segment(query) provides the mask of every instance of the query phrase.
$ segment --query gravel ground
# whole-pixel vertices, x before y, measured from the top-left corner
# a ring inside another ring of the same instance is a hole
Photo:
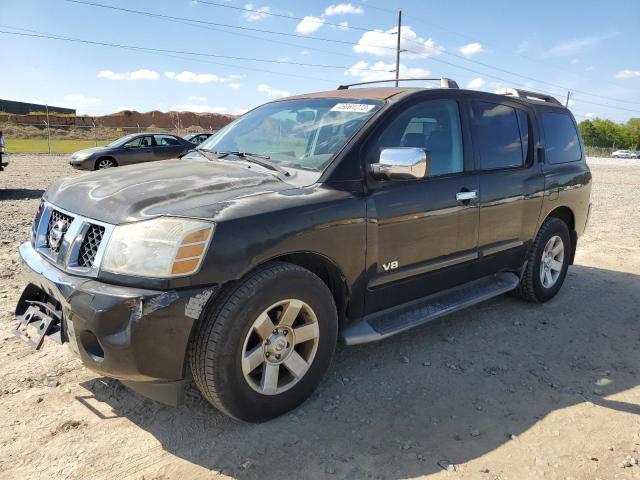
[[[544,305],[530,305],[506,295],[378,344],[340,349],[326,378],[314,396],[291,414],[262,425],[233,422],[210,407],[194,389],[189,391],[186,405],[177,409],[149,401],[83,368],[69,350],[48,342],[36,353],[7,333],[22,283],[16,247],[28,237],[28,227],[44,188],[58,175],[79,175],[67,166],[63,157],[14,156],[7,171],[0,173],[0,405],[0,479],[48,478],[97,479],[319,478],[372,479],[436,478],[447,479],[640,479],[640,332],[640,219],[637,195],[640,190],[640,162],[593,159],[593,211],[588,231],[580,241],[576,261],[559,296]]]

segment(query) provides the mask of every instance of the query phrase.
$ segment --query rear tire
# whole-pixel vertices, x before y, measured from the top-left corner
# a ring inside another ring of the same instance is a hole
[[[224,413],[239,420],[254,422],[266,421],[285,413],[301,404],[317,387],[331,362],[337,340],[338,325],[337,312],[333,296],[322,280],[309,271],[297,265],[281,262],[271,262],[251,273],[219,298],[206,312],[194,333],[189,356],[190,367],[195,384],[207,400]]]
[[[95,166],[95,170],[99,170],[104,169],[117,167],[118,163],[112,158],[108,157],[103,157],[96,160]]]
[[[552,217],[545,220],[536,237],[531,247],[528,255],[527,264],[519,285],[515,291],[518,296],[530,302],[541,303],[548,301],[556,295],[562,286],[565,279],[573,247],[570,238],[569,229],[563,221],[557,218]]]

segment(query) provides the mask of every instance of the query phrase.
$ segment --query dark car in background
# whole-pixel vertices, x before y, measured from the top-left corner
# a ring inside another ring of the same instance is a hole
[[[184,139],[196,145],[200,144],[217,132],[215,131],[208,131],[206,132],[198,132],[189,134],[184,137]]]
[[[176,158],[180,157],[195,147],[192,143],[176,135],[160,133],[139,133],[125,136],[105,146],[90,148],[78,151],[73,154],[69,162],[74,168],[85,170],[95,170],[109,168],[131,164]]]

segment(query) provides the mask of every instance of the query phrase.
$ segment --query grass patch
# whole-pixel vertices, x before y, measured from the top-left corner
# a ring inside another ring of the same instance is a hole
[[[48,143],[47,139],[18,139],[5,137],[6,146],[5,146],[7,153],[48,153]],[[63,154],[70,153],[86,148],[95,147],[97,142],[91,140],[51,140],[51,153]],[[106,140],[102,141],[98,140],[98,146],[102,146],[111,142]]]

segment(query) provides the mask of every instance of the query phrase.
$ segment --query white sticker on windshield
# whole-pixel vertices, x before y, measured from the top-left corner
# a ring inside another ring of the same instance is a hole
[[[375,107],[375,105],[369,104],[347,103],[339,103],[329,110],[331,111],[336,112],[347,112],[364,113],[368,112]]]

